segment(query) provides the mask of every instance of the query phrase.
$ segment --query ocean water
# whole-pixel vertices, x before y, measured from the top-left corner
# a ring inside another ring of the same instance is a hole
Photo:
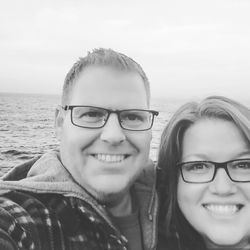
[[[58,141],[54,132],[54,115],[57,105],[60,104],[60,96],[52,95],[0,93],[0,176],[13,167],[26,161],[58,147]],[[157,155],[157,151],[162,131],[173,112],[184,102],[182,101],[169,101],[161,99],[153,99],[152,102],[151,108],[160,112],[160,114],[155,120],[153,128],[153,137],[151,147],[150,157],[155,160]]]

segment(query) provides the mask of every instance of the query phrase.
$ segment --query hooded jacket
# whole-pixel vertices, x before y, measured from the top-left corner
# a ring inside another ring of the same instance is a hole
[[[59,249],[73,250],[80,249],[127,249],[127,240],[120,232],[113,222],[111,217],[105,207],[97,202],[88,192],[75,182],[73,178],[59,160],[59,155],[57,151],[52,151],[39,158],[28,162],[14,168],[8,173],[3,176],[0,181],[0,249],[44,249],[42,250]],[[140,221],[142,230],[143,246],[145,250],[156,249],[157,219],[158,199],[155,190],[155,170],[152,163],[143,170],[141,175],[134,184],[133,188],[138,199]]]

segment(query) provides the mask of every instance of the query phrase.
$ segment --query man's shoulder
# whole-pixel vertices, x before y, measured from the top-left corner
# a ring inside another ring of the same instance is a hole
[[[23,191],[11,191],[0,196],[0,220],[3,212],[8,213],[8,215],[14,218],[18,217],[20,223],[27,223],[31,220],[33,224],[42,224],[46,226],[51,226],[59,221],[67,229],[71,229],[69,228],[76,225],[72,225],[78,221],[79,221],[79,213],[83,219],[83,217],[89,218],[90,222],[95,218],[95,222],[101,222],[102,219],[88,202],[74,197],[65,197],[64,195],[55,193],[39,193]]]
[[[23,246],[19,249],[54,249],[54,245],[61,249],[65,249],[62,245],[64,242],[64,232],[68,235],[74,234],[76,225],[79,220],[70,202],[70,199],[59,194],[40,194],[22,191],[12,191],[0,196],[0,231],[5,233],[5,235],[10,240],[6,242],[14,241],[19,246]]]
[[[8,193],[0,196],[0,238],[2,231],[7,239],[8,244],[13,241],[16,244],[26,244],[25,247],[19,249],[54,249],[55,245],[59,249],[65,249],[66,244],[72,244],[72,249],[78,249],[80,245],[84,249],[92,249],[91,246],[101,249],[105,249],[109,245],[113,246],[109,249],[122,249],[121,240],[120,235],[116,235],[116,231],[111,227],[108,224],[87,202],[73,197],[67,197],[57,194],[41,194],[19,191],[12,191]],[[36,247],[31,248],[32,245]]]
[[[54,226],[56,229],[56,222],[51,215],[47,207],[39,197],[35,194],[17,191],[12,191],[0,196],[0,228],[1,232],[5,232],[6,238],[8,235],[9,239],[10,239],[15,241],[17,245],[23,249],[36,249],[37,245],[43,244],[46,248],[48,243],[42,243],[39,239],[38,235],[45,238],[49,238],[49,232]],[[49,247],[46,249],[50,249]]]
[[[61,200],[59,199],[63,196],[62,195],[56,194],[40,194],[29,192],[21,191],[13,190],[15,191],[10,191],[0,196],[0,208],[3,209],[3,208],[10,213],[10,214],[15,215],[15,213],[19,213],[19,216],[26,216],[30,215],[31,217],[33,213],[39,214],[37,212],[39,209],[39,213],[43,213],[47,208],[49,204],[53,199],[56,200]]]

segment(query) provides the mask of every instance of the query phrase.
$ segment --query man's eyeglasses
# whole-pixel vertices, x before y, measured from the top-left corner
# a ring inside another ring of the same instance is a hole
[[[183,180],[188,183],[206,183],[211,182],[214,180],[216,173],[219,168],[223,168],[226,172],[230,179],[235,182],[250,182],[250,159],[237,159],[221,163],[209,161],[197,161],[185,162],[177,164],[180,169]]]
[[[126,130],[139,131],[149,130],[153,126],[154,116],[158,116],[158,112],[153,110],[134,109],[120,110],[113,110],[97,107],[91,106],[87,106],[72,105],[68,106],[61,107],[65,110],[71,110],[71,120],[72,124],[79,127],[86,128],[96,129],[104,127],[109,118],[110,114],[113,113],[117,114],[119,122],[121,127]]]

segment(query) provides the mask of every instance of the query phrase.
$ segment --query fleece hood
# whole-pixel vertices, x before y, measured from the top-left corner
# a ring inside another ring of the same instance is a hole
[[[56,193],[60,194],[76,196],[82,196],[82,193],[85,192],[83,188],[75,182],[70,174],[67,170],[61,163],[59,159],[59,153],[56,151],[52,151],[45,154],[41,157],[32,160],[16,167],[2,177],[0,181],[0,186],[1,194],[5,190],[16,190],[29,191],[39,193]]]

